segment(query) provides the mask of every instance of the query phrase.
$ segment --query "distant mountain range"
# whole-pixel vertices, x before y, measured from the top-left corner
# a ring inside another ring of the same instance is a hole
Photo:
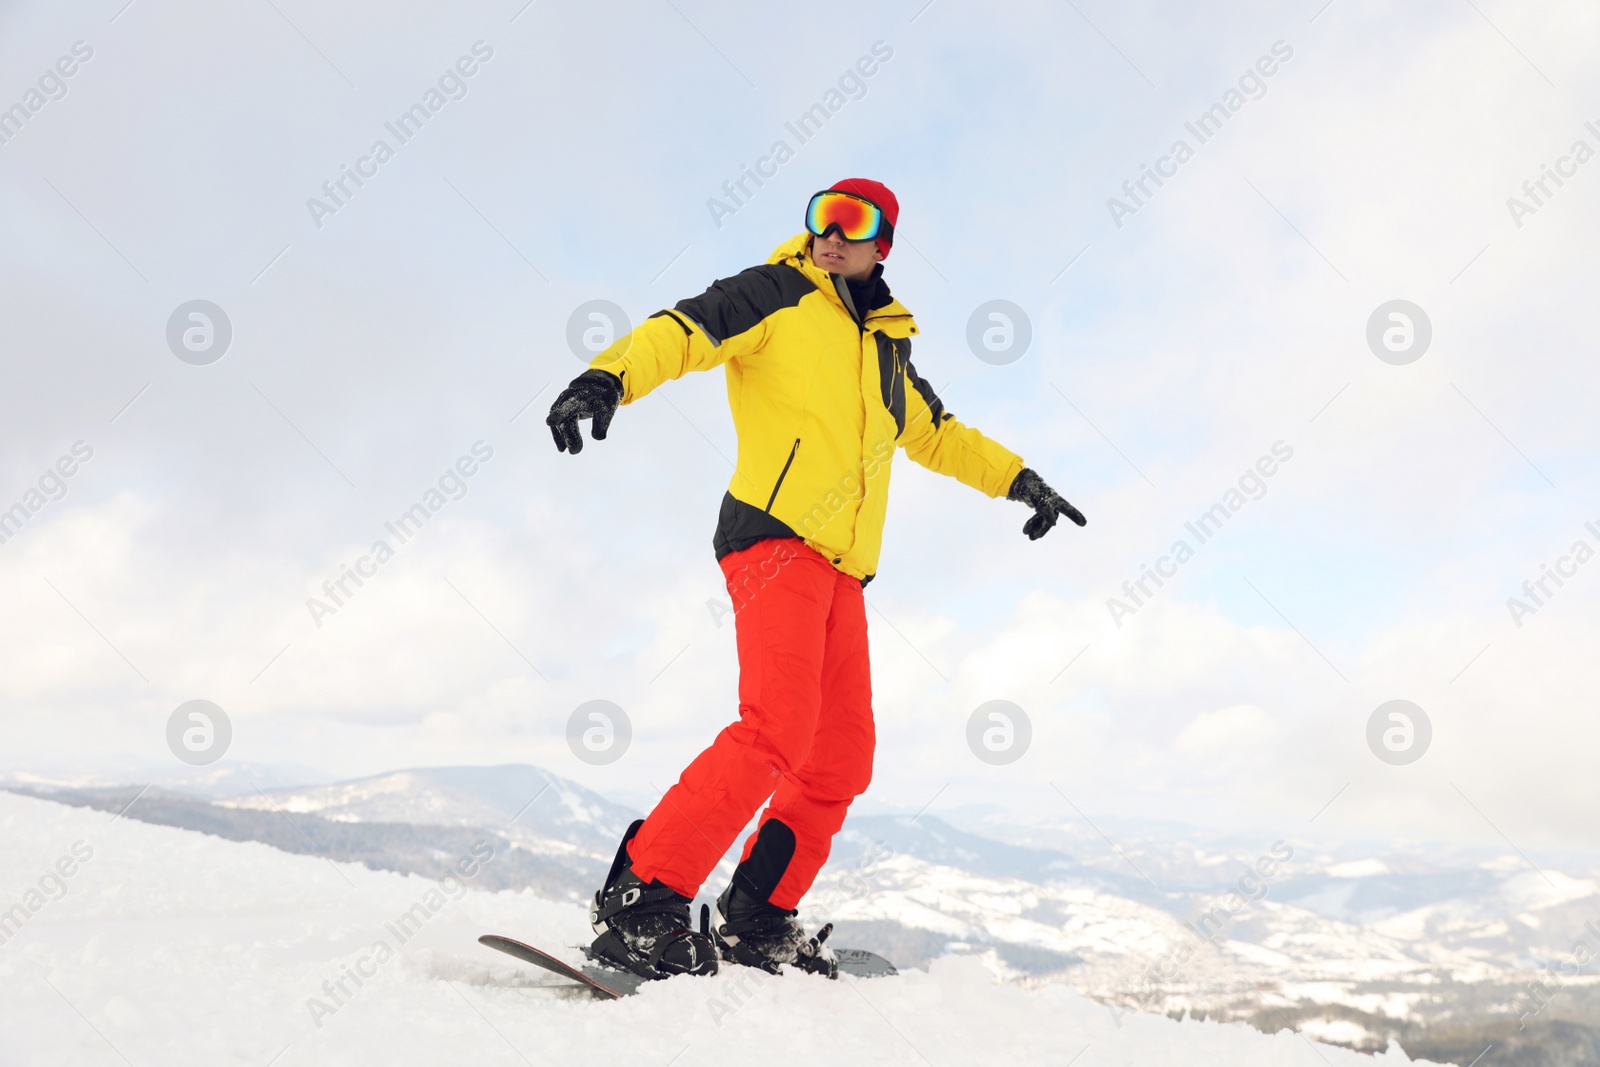
[[[830,862],[804,905],[810,922],[834,921],[837,942],[875,949],[913,968],[951,952],[986,955],[1000,972],[1022,982],[1065,982],[1111,1005],[1247,1021],[1271,1032],[1289,1025],[1319,1039],[1376,1050],[1395,1037],[1413,1054],[1441,1060],[1479,1039],[1500,1038],[1478,1066],[1588,1063],[1585,1041],[1600,1044],[1600,984],[1588,966],[1569,977],[1545,977],[1543,995],[1527,986],[1548,966],[1559,966],[1581,939],[1600,957],[1600,885],[1591,879],[1533,868],[1513,855],[1449,867],[1408,854],[1335,855],[1281,842],[1271,875],[1248,876],[1275,849],[1272,843],[1224,842],[1202,832],[1169,827],[1129,835],[1120,851],[1068,824],[1022,827],[976,812],[958,826],[935,815],[852,817],[836,840]],[[187,783],[187,790],[9,780],[13,791],[213,835],[436,878],[475,841],[489,840],[504,859],[487,868],[484,889],[530,889],[549,898],[584,902],[601,881],[625,826],[639,814],[569,780],[531,766],[417,768],[343,782],[267,788],[265,773]],[[1528,1029],[1517,1032],[1516,1021],[1543,1000]],[[728,874],[727,862],[706,887],[713,894]],[[974,831],[993,825],[1010,840]]]
[[[526,764],[483,767],[452,767],[415,769],[324,785],[265,791],[254,790],[218,800],[218,805],[239,810],[278,810],[293,814],[309,814],[340,823],[405,823],[433,826],[469,826],[493,829],[530,850],[566,854],[574,850],[609,862],[627,825],[639,814],[571,781]]]

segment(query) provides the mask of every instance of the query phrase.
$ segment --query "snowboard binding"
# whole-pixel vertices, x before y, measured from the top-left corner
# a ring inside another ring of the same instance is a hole
[[[587,952],[590,958],[650,980],[681,974],[710,975],[718,971],[718,955],[712,939],[707,932],[691,929],[690,900],[657,881],[643,882],[632,870],[627,846],[643,823],[639,819],[628,828],[603,887],[593,897],[589,919],[597,936]]]

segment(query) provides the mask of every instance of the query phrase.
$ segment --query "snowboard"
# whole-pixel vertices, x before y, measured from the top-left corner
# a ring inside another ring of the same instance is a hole
[[[478,939],[481,944],[579,983],[602,999],[617,999],[634,994],[649,980],[630,972],[590,962],[579,969],[538,948],[502,935],[486,934]],[[833,951],[840,973],[860,978],[891,976],[899,973],[887,959],[869,951],[836,947]]]

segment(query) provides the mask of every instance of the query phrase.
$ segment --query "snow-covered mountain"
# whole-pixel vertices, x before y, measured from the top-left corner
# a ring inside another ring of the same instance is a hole
[[[217,802],[225,807],[316,815],[335,822],[364,823],[382,822],[437,826],[474,826],[500,829],[530,849],[562,851],[556,843],[609,861],[624,829],[639,814],[571,781],[529,765],[421,768],[318,786],[240,793]]]
[[[263,776],[253,772],[241,783],[247,791],[213,800],[155,786],[86,786],[33,779],[8,786],[15,791],[117,813],[126,811],[130,818],[209,833],[238,841],[259,841],[287,851],[362,863],[374,869],[438,877],[448,872],[451,859],[479,840],[495,848],[503,858],[479,883],[493,889],[530,887],[552,899],[578,900],[590,893],[610,862],[620,835],[635,813],[571,781],[530,766],[423,768],[322,785],[265,790],[255,783]]]
[[[810,922],[834,921],[836,942],[879,950],[909,967],[926,967],[953,956],[976,956],[988,970],[1028,989],[1063,984],[1108,1005],[1108,1015],[1136,1011],[1247,1021],[1268,1032],[1290,1026],[1308,1035],[1373,1051],[1397,1037],[1407,1049],[1458,1052],[1476,1040],[1497,1045],[1478,1067],[1564,1061],[1508,1057],[1518,1041],[1540,1056],[1562,1042],[1599,1046],[1600,984],[1584,966],[1560,973],[1582,939],[1600,951],[1600,885],[1594,879],[1530,866],[1518,856],[1385,850],[1382,846],[1244,841],[1177,826],[1117,826],[1118,848],[1070,823],[1022,825],[958,811],[959,827],[935,815],[852,817],[836,841],[831,861],[804,906]],[[489,889],[531,887],[543,897],[577,902],[593,889],[634,811],[536,767],[420,768],[341,783],[250,792],[216,801],[147,790],[127,813],[142,819],[384,870],[438,878],[472,842],[489,842],[501,858],[474,886]],[[136,795],[128,789],[57,791],[55,798],[117,812]],[[728,873],[723,868],[706,887],[714,895]]]
[[[1306,1033],[1364,1048],[1382,1048],[1392,1036],[1416,1044],[1466,1034],[1517,1032],[1524,1012],[1536,1025],[1560,1017],[1592,1028],[1600,1019],[1600,977],[1584,973],[1541,976],[1544,966],[1570,959],[1574,939],[1600,949],[1600,925],[1591,932],[1583,924],[1600,913],[1600,896],[1593,881],[1499,863],[1468,871],[1415,871],[1401,879],[1382,862],[1321,864],[1315,856],[1284,862],[1255,901],[1237,892],[1245,861],[1233,866],[1234,885],[1220,885],[1214,873],[1196,883],[1170,882],[1160,886],[1075,862],[1064,854],[990,842],[987,850],[973,845],[973,838],[924,815],[912,829],[901,820],[854,820],[841,833],[833,862],[812,893],[812,907],[837,923],[840,937],[918,962],[953,951],[987,953],[998,970],[1028,984],[1055,980],[1122,1007],[1251,1021],[1270,1030],[1289,1024]],[[1538,1008],[1556,995],[1530,992],[1527,983],[1540,980],[1561,992],[1553,1009]],[[1383,918],[1362,922],[1363,911]],[[1600,1032],[1589,1030],[1599,1052]]]
[[[1481,1063],[1566,1063],[1562,1053],[1509,1051],[1534,1040],[1557,1046],[1577,1041],[1575,1064],[1600,1064],[1600,976],[1581,962],[1600,956],[1600,886],[1595,878],[1533,867],[1521,855],[1440,845],[1427,850],[1360,843],[1250,842],[1181,826],[1117,825],[1115,850],[1090,826],[1066,823],[1027,825],[956,812],[963,826],[1004,833],[1004,843],[932,819],[851,819],[820,886],[839,880],[851,888],[836,914],[842,936],[858,941],[874,938],[901,958],[930,958],[954,949],[990,953],[1020,981],[1063,981],[1108,1003],[1250,1021],[1269,1029],[1283,1025],[1359,1047],[1382,1048],[1389,1037],[1401,1037],[1408,1048],[1460,1049],[1482,1037],[1464,1061],[1471,1061],[1493,1040],[1498,1048]],[[1266,877],[1252,876],[1274,852],[1294,852]]]
[[[1029,988],[1003,982],[979,958],[949,957],[895,978],[835,981],[730,968],[716,977],[656,983],[636,997],[607,1005],[474,943],[484,930],[508,930],[553,947],[578,943],[589,933],[582,910],[523,891],[470,892],[465,889],[502,857],[469,853],[454,858],[476,872],[445,883],[302,855],[9,793],[0,795],[0,994],[0,1061],[33,1065],[161,1064],[392,1065],[455,1063],[644,1064],[741,1062],[757,1050],[766,1065],[870,1062],[905,1064],[1182,1064],[1186,1067],[1391,1067],[1414,1062],[1396,1047],[1371,1058],[1286,1031],[1268,1035],[1246,1025],[1174,1020],[1150,1012],[1115,1015],[1061,983]]]
[[[54,773],[43,775],[22,771],[0,772],[0,788],[67,787],[90,789],[126,786],[130,783],[214,799],[252,792],[259,789],[268,791],[335,781],[335,777],[314,768],[296,764],[260,764],[229,760],[206,766],[174,765],[173,761],[157,764],[131,759],[99,765],[94,769],[57,768]]]

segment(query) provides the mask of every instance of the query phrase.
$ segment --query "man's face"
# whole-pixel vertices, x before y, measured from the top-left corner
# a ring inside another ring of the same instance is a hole
[[[849,280],[862,281],[869,278],[875,265],[883,258],[874,239],[854,242],[844,240],[835,228],[825,237],[812,236],[812,259],[820,266],[832,273],[840,275]]]

